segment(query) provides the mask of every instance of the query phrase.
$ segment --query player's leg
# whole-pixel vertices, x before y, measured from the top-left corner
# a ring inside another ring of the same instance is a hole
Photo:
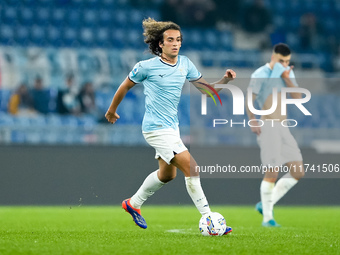
[[[294,186],[296,185],[301,178],[303,178],[305,171],[304,172],[303,162],[301,161],[294,161],[286,163],[286,165],[291,171],[280,178],[280,179],[276,184],[273,190],[273,201],[274,205]]]
[[[196,207],[202,215],[208,215],[211,211],[209,205],[202,189],[199,174],[196,170],[197,163],[187,150],[175,155],[175,157],[171,160],[171,164],[178,168],[184,173],[185,177],[185,182],[187,190]]]
[[[157,170],[148,175],[140,187],[135,194],[131,197],[131,201],[130,202],[133,207],[137,209],[140,209],[144,202],[158,190],[167,182],[164,182],[159,179],[159,171],[157,168]]]
[[[261,150],[261,160],[262,164],[266,169],[263,179],[260,186],[260,190],[261,202],[256,205],[256,209],[263,215],[263,224],[273,221],[273,206],[272,195],[274,186],[278,176],[278,166],[280,166],[280,161],[281,141],[279,131],[276,126],[273,127],[267,123],[262,127],[262,131],[257,140]]]
[[[176,169],[173,165],[169,165],[163,160],[159,157],[159,169],[158,169],[147,176],[143,183],[134,195],[129,199],[123,200],[122,206],[127,212],[131,214],[136,224],[142,228],[146,228],[147,226],[144,218],[142,217],[140,209],[144,202],[158,190],[166,183],[170,181],[176,177]]]
[[[269,168],[265,174],[260,186],[261,203],[261,207],[263,218],[263,223],[266,223],[274,219],[273,214],[273,206],[274,204],[272,198],[273,191],[278,175],[278,173],[277,168]],[[260,208],[256,208],[260,211]]]
[[[176,167],[172,165],[168,165],[163,159],[159,158],[158,159],[159,165],[159,169],[153,172],[146,178],[141,186],[135,194],[131,197],[131,201],[130,202],[133,207],[137,209],[139,209],[145,201],[164,185],[166,183],[170,181],[176,177]]]
[[[199,212],[200,212],[202,216],[208,215],[211,211],[207,200],[202,189],[199,174],[196,170],[197,164],[195,160],[187,150],[178,154],[172,159],[171,164],[178,168],[184,173],[186,186],[187,191]],[[228,225],[224,234],[226,235],[231,232],[232,232],[232,228]]]
[[[160,168],[148,175],[136,193],[129,199],[123,201],[123,207],[126,211],[130,213],[134,220],[137,225],[143,228],[146,228],[146,224],[144,218],[141,216],[140,209],[144,202],[166,183],[176,177],[176,167],[169,163],[176,153],[186,149],[179,136],[179,131],[171,129],[165,129],[163,130],[159,130],[148,132],[143,132],[144,137],[149,144],[155,149],[156,153],[155,158],[158,159],[159,167]],[[139,222],[143,222],[140,225]]]
[[[122,206],[132,217],[134,221],[139,227],[143,228],[147,228],[146,220],[142,217],[140,209],[143,203],[159,189],[166,183],[162,182],[158,177],[159,170],[157,168],[157,170],[153,172],[147,176],[143,183],[134,195],[129,199],[127,199],[122,202]]]
[[[165,183],[166,183],[172,180],[176,177],[177,173],[177,168],[173,165],[172,164],[168,165],[163,159],[160,158],[158,159],[159,163],[159,167],[158,176],[159,180]]]
[[[181,144],[183,149],[187,149],[186,148],[180,139],[179,133],[174,130],[170,129],[166,129],[164,130],[159,130],[151,132],[143,133],[144,137],[149,144],[155,149],[156,153],[155,158],[158,159],[159,169],[153,172],[146,178],[141,186],[135,194],[131,198],[130,204],[135,208],[139,209],[145,201],[166,183],[176,177],[176,168],[170,164],[170,160],[174,157],[175,153],[173,152],[179,150],[174,146],[177,144]]]
[[[285,164],[291,169],[290,174],[294,179],[299,180],[304,177],[305,173],[305,168],[304,170],[303,162],[301,161],[291,161],[293,162],[289,162]]]
[[[295,185],[296,185],[299,179],[303,178],[305,173],[302,160],[302,155],[300,150],[296,141],[290,132],[288,128],[283,128],[282,126],[281,131],[283,143],[282,148],[281,155],[284,161],[289,163],[285,163],[288,168],[290,172],[285,174],[284,176],[280,178],[276,184],[273,190],[273,203],[275,204]]]

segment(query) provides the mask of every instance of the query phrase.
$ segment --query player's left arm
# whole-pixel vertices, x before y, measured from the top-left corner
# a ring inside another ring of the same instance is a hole
[[[290,68],[289,69],[284,71],[281,76],[285,83],[287,87],[291,87],[293,88],[297,87],[292,80],[291,75],[292,77],[291,72],[293,73],[292,69],[293,71],[294,66],[290,66]],[[290,93],[291,97],[295,99],[302,98],[302,97],[301,93]]]
[[[223,77],[219,80],[212,83],[208,83],[204,78],[201,78],[197,80],[192,82],[192,83],[195,87],[201,91],[201,93],[209,95],[206,91],[215,92],[212,90],[215,90],[217,92],[221,91],[223,89],[221,88],[214,89],[216,88],[214,88],[216,84],[226,84],[232,80],[234,80],[236,77],[236,72],[231,69],[227,69]]]

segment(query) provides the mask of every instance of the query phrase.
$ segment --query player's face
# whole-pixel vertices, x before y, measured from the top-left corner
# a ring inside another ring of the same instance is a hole
[[[291,55],[285,56],[280,55],[282,54],[275,54],[274,52],[273,57],[274,62],[278,62],[282,64],[284,67],[288,67],[290,63]]]
[[[162,49],[162,54],[164,54],[171,57],[175,57],[178,56],[181,45],[181,35],[180,31],[176,30],[166,30],[163,34],[164,42],[159,44]]]

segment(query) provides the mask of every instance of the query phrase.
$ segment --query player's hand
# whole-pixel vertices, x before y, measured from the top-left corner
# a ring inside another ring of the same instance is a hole
[[[115,112],[113,113],[109,111],[107,111],[105,115],[105,117],[108,121],[109,122],[113,124],[117,121],[118,118],[119,120],[120,116]]]
[[[286,70],[282,73],[281,77],[285,79],[288,78],[289,78],[289,77],[291,70],[295,67],[293,66],[289,66],[291,67],[287,70]]]
[[[261,127],[257,126],[253,126],[251,127],[250,127],[252,132],[256,134],[256,135],[260,135],[261,133]]]
[[[224,78],[228,80],[228,81],[233,80],[236,78],[236,72],[231,69],[227,69],[224,75]]]

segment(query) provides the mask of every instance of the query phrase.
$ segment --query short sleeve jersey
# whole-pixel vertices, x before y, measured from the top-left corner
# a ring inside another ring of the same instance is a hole
[[[251,76],[251,80],[248,88],[252,88],[252,93],[256,94],[256,100],[261,109],[262,109],[265,102],[268,96],[272,94],[273,88],[277,88],[277,91],[280,92],[282,88],[286,86],[284,81],[281,77],[282,73],[290,67],[285,68],[282,64],[278,63],[277,62],[274,66],[272,70],[268,63],[261,67],[256,70]],[[292,69],[290,72],[290,77],[295,86],[299,87],[295,79],[295,75]]]
[[[144,85],[145,103],[145,112],[142,125],[142,129],[144,132],[148,132],[161,129],[170,128],[177,130],[179,124],[177,110],[182,90],[185,80],[194,81],[201,78],[201,74],[194,65],[187,57],[179,55],[177,63],[173,65],[166,63],[159,57],[155,57],[148,60],[138,62],[128,76],[131,81],[135,83],[141,83]]]

